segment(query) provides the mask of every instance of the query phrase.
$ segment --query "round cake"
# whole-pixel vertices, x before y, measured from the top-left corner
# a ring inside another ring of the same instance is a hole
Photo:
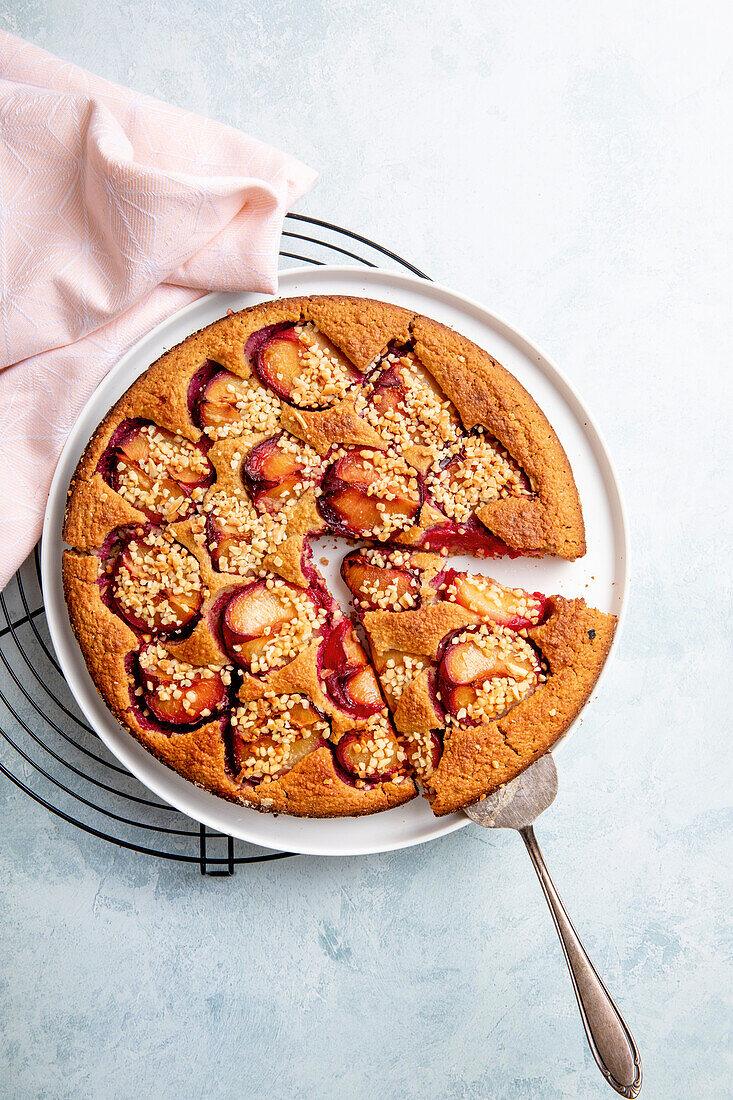
[[[524,591],[450,566],[450,556],[555,555],[571,561],[586,552],[582,511],[568,458],[546,417],[518,381],[485,351],[437,321],[370,299],[323,296],[270,301],[219,319],[165,354],[132,385],[99,425],[76,468],[67,497],[63,583],[71,622],[96,687],[114,715],[149,751],[184,777],[216,795],[265,811],[319,817],[368,814],[406,802],[422,790],[437,815],[476,801],[519,773],[561,737],[590,694],[611,644],[616,619],[575,600]],[[344,539],[343,575],[354,604],[342,609],[314,564],[311,543],[325,533]]]

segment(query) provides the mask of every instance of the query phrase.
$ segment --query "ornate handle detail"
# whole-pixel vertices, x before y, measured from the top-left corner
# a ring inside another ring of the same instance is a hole
[[[602,1074],[618,1094],[629,1098],[638,1097],[642,1083],[642,1071],[640,1055],[633,1038],[605,986],[586,953],[551,879],[531,825],[519,830],[532,860],[555,923],[570,973],[587,1039],[594,1058]]]

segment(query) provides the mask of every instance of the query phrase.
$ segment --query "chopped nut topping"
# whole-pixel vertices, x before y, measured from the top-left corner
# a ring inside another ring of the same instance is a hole
[[[181,606],[185,607],[206,594],[202,585],[199,561],[167,532],[152,531],[129,542],[116,571],[111,593],[121,609],[154,630],[175,628],[181,620]]]
[[[206,666],[194,666],[171,656],[160,644],[145,648],[140,654],[139,663],[142,670],[154,669],[167,676],[171,676],[176,682],[190,687],[192,673],[198,678],[205,679],[220,675],[224,683],[228,685],[231,681],[231,666],[226,666],[222,669],[214,665]]]
[[[448,450],[448,460],[428,473],[425,480],[426,488],[448,517],[462,523],[468,520],[474,511],[482,505],[504,497],[531,495],[522,472],[505,452],[494,442],[485,435],[481,428],[476,433],[456,441]]]
[[[324,459],[309,445],[297,439],[285,430],[271,438],[260,443],[250,451],[243,468],[244,482],[258,510],[278,512],[284,507],[291,508],[302,495],[322,478],[325,465]],[[241,455],[234,456],[241,461]]]
[[[448,657],[451,649],[462,643],[468,643],[489,659],[502,672],[486,679],[481,683],[471,683],[470,687],[473,698],[453,716],[448,715],[448,721],[459,725],[464,718],[473,721],[491,721],[505,713],[533,692],[540,681],[541,665],[536,652],[531,645],[515,632],[496,625],[489,626],[485,624],[476,630],[465,630],[453,639],[444,659]]]
[[[257,571],[268,553],[283,542],[287,536],[289,512],[285,507],[279,513],[258,512],[248,498],[235,497],[222,490],[217,490],[207,497],[203,507],[218,534],[224,538],[217,563],[220,571],[247,576]],[[210,542],[209,551],[217,551],[218,542]]]
[[[165,431],[154,424],[142,424],[130,441],[121,445],[117,458],[116,473],[116,491],[131,504],[148,513],[154,513],[173,523],[191,510],[191,499],[179,484],[206,480],[210,473],[210,466],[205,454],[194,444],[180,435]],[[131,451],[135,458],[130,457],[126,450]]]
[[[412,565],[412,560],[409,552],[397,548],[388,550],[381,548],[365,548],[362,552],[365,559],[368,563],[380,568],[408,568]]]
[[[434,452],[436,458],[443,447],[457,438],[462,426],[453,404],[444,397],[431,377],[410,350],[400,354],[391,352],[382,359],[382,369],[357,398],[356,410],[380,435],[386,441],[400,450],[414,445],[427,447]],[[385,407],[380,399],[386,377],[395,376],[400,385],[393,398]]]
[[[393,580],[387,584],[381,584],[377,581],[364,580],[361,584],[361,592],[365,594],[375,608],[398,611],[411,609],[417,606],[419,596],[409,591],[399,594],[399,580]]]
[[[226,403],[236,409],[239,414],[237,418],[225,423],[207,425],[203,429],[206,435],[213,441],[243,434],[247,432],[271,434],[277,431],[282,406],[278,396],[259,383],[256,378],[243,379],[232,375],[230,380],[225,384]]]
[[[353,367],[321,335],[312,323],[296,325],[294,330],[302,346],[300,353],[301,371],[293,381],[290,399],[294,404],[302,408],[331,406],[344,398],[354,382]]]
[[[383,578],[368,579],[366,577],[360,580],[360,592],[367,597],[372,606],[379,609],[400,611],[414,608],[418,605],[420,597],[419,589],[416,591],[408,590],[400,592],[400,578],[395,578],[385,583]],[[362,556],[367,563],[381,569],[408,569],[412,566],[409,554],[398,549],[383,552],[374,547],[364,550]]]
[[[165,703],[179,700],[184,712],[194,717],[209,717],[212,711],[207,708],[199,711],[195,705],[198,698],[193,686],[207,680],[218,680],[227,688],[231,683],[232,666],[219,667],[215,665],[203,666],[195,666],[173,657],[160,645],[151,645],[142,650],[139,655],[139,668],[148,691],[154,691],[158,701]],[[138,687],[135,692],[136,697],[143,694],[143,687]]]
[[[329,736],[330,724],[318,714],[304,694],[276,695],[270,692],[265,697],[237,707],[232,716],[232,726],[236,729],[237,739],[243,742],[238,780],[260,779],[277,777],[314,749],[321,740]]]
[[[328,616],[325,609],[317,606],[307,593],[290,585],[277,576],[267,577],[266,585],[278,598],[288,615],[287,619],[275,628],[277,632],[268,637],[269,628],[265,627],[265,634],[257,652],[250,656],[249,663],[252,674],[263,674],[290,662],[325,624]]]
[[[386,503],[398,499],[413,502],[415,511],[419,505],[420,495],[418,472],[395,450],[382,451],[361,448],[360,461],[367,470],[368,484],[356,481],[359,491],[367,497],[377,497],[375,509],[382,516],[382,521],[370,528],[362,527],[360,533],[363,537],[386,541],[396,532],[412,525],[414,517],[401,510],[389,511]],[[338,459],[347,453],[341,449],[335,453]]]
[[[396,767],[401,767],[407,759],[404,749],[397,741],[386,710],[382,710],[369,718],[364,727],[359,730],[357,739],[348,745],[348,764],[351,771],[363,781],[389,772]]]
[[[399,701],[405,689],[420,673],[426,666],[425,661],[414,655],[405,654],[401,656],[389,658],[385,667],[380,674],[382,684],[389,697],[393,707]]]
[[[413,732],[405,737],[410,763],[421,780],[426,780],[434,772],[433,759],[433,742],[431,732]]]

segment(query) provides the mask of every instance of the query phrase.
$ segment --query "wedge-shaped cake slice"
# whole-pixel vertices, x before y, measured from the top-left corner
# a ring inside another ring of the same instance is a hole
[[[617,618],[587,606],[583,599],[572,600],[504,586],[487,576],[455,571],[436,555],[397,549],[361,548],[347,555],[341,568],[364,628],[375,670],[415,773],[436,815],[447,814],[479,800],[518,774],[554,745],[579,713],[598,679],[613,637]]]

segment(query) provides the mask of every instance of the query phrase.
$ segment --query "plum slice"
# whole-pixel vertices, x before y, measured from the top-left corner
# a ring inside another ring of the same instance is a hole
[[[132,537],[120,550],[114,563],[110,588],[112,607],[137,631],[152,634],[173,634],[187,628],[199,613],[205,592],[202,582],[199,563],[195,556],[166,533],[154,528],[138,536]]]
[[[301,650],[325,625],[328,615],[310,593],[289,584],[277,576],[257,581],[236,592],[223,610],[222,633],[227,651],[236,663],[254,674],[264,674],[293,660]]]
[[[220,713],[228,701],[228,688],[231,681],[231,674],[228,670],[209,667],[196,667],[171,657],[161,646],[151,645],[141,649],[138,661],[140,685],[136,690],[136,695],[142,696],[146,707],[162,723],[177,726],[191,726]]]
[[[444,598],[479,614],[485,619],[516,631],[536,625],[542,621],[546,612],[547,598],[540,592],[531,593],[519,588],[509,588],[501,585],[491,578],[448,570],[439,593]]]
[[[330,673],[325,682],[328,695],[339,709],[358,719],[365,718],[384,709],[384,702],[374,673],[369,665],[350,666],[340,671]]]
[[[376,550],[356,550],[347,555],[342,562],[341,571],[344,580],[355,598],[355,605],[360,611],[373,610],[401,610],[418,608],[420,602],[420,578],[417,572],[406,565],[410,558],[401,551],[394,551],[389,554]]]
[[[368,662],[362,646],[358,639],[352,623],[346,618],[341,618],[326,636],[319,655],[319,666],[322,673],[327,674],[349,665],[360,666]]]
[[[533,692],[540,680],[541,666],[536,652],[527,641],[515,633],[500,627],[484,626],[455,632],[443,644],[438,673],[438,684],[442,705],[453,718],[459,721],[475,722],[491,720],[502,715]]]
[[[382,709],[384,704],[374,672],[370,666],[366,665],[361,667],[339,673],[334,673],[329,684],[329,689],[333,695],[339,690],[342,695],[345,707],[350,707],[354,717],[365,717]]]
[[[511,549],[505,542],[486,528],[475,516],[471,516],[467,521],[460,523],[449,520],[429,527],[419,541],[420,548],[440,553],[446,556],[450,553],[474,555],[479,558],[495,558],[504,556],[515,558],[521,556],[519,552]]]
[[[315,450],[285,432],[281,432],[254,447],[244,462],[242,475],[245,486],[256,508],[269,512],[277,512],[289,501],[296,499],[309,487],[318,483],[323,467],[322,459]]]
[[[513,496],[531,496],[531,488],[525,474],[502,447],[479,427],[453,444],[442,461],[425,475],[425,488],[431,499],[450,519],[463,524],[470,519],[477,508],[492,501]]]
[[[171,522],[191,516],[204,494],[204,489],[213,481],[214,473],[203,447],[150,422],[136,420],[125,422],[115,434],[111,445],[100,464],[105,479],[111,487],[150,519]]]
[[[358,719],[366,718],[384,709],[384,703],[376,677],[357,638],[352,623],[343,618],[331,632],[322,647],[319,663],[327,694],[339,709]]]
[[[410,527],[418,520],[422,501],[422,480],[416,470],[397,454],[362,448],[354,448],[341,453],[327,470],[323,482],[318,504],[319,512],[326,523],[337,533],[355,538],[368,537],[386,541],[396,532]]]
[[[406,349],[389,351],[369,379],[368,386],[357,402],[358,411],[384,440],[400,449],[413,446],[425,447],[436,456],[445,445],[456,440],[462,428],[457,412],[412,350]]]
[[[324,745],[330,733],[329,722],[303,694],[293,693],[258,699],[236,708],[232,715],[230,735],[233,761],[238,781],[251,783],[268,782],[279,778],[312,752]]]
[[[212,363],[203,367],[192,380],[189,390],[191,413],[194,423],[212,439],[220,439],[250,431],[260,433],[269,433],[276,430],[281,407],[279,399],[267,388],[263,386],[255,379],[244,379]]]
[[[333,751],[337,761],[341,768],[349,777],[358,782],[373,783],[386,781],[394,777],[403,770],[406,759],[405,751],[399,743],[385,714],[379,714],[373,716],[364,730],[356,731],[343,735]]]
[[[215,569],[220,572],[234,573],[243,576],[250,576],[260,568],[266,555],[284,541],[287,536],[288,513],[284,510],[274,513],[263,511],[259,512],[245,495],[235,496],[220,490],[207,496],[204,505],[206,515],[205,542]]]
[[[344,398],[351,386],[362,377],[352,363],[311,324],[297,324],[285,327],[278,325],[254,334],[245,347],[245,355],[249,356],[255,373],[263,385],[267,386],[279,397],[291,404],[304,409],[319,409],[328,408]]]

